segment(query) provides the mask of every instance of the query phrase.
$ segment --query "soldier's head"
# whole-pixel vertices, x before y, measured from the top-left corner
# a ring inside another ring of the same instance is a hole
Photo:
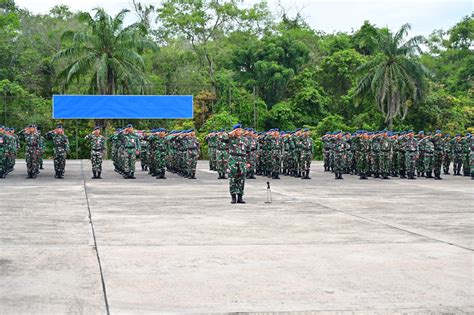
[[[3,125],[0,125],[0,133],[4,133],[5,130]]]
[[[442,135],[442,131],[440,130],[436,130],[435,133],[436,137],[441,137]]]
[[[413,139],[414,135],[414,131],[413,130],[409,130],[407,133],[407,135],[409,139]]]
[[[93,131],[93,134],[97,136],[99,136],[101,131],[100,128],[101,127],[96,126]]]
[[[305,137],[309,137],[310,136],[310,132],[309,128],[304,128],[303,131],[303,133]]]
[[[233,126],[233,129],[231,133],[233,136],[240,137],[242,134],[242,126],[241,124],[237,124]]]
[[[195,131],[196,130],[192,129],[190,130],[189,131],[189,136],[194,137],[195,137]]]
[[[461,134],[459,133],[458,132],[455,136],[456,140],[460,140],[461,138]]]

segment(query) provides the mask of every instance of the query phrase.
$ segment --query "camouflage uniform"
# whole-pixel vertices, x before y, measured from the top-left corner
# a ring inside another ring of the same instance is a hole
[[[333,149],[334,162],[333,169],[335,174],[335,178],[338,179],[343,179],[342,176],[343,171],[344,173],[345,165],[345,161],[347,149],[345,140],[341,138],[336,138],[333,142],[332,151]]]
[[[380,148],[379,163],[378,168],[379,172],[383,179],[388,179],[389,173],[390,175],[391,162],[391,158],[392,144],[391,140],[387,138],[384,136],[382,136],[379,141],[380,143]]]
[[[122,148],[121,157],[123,161],[123,174],[124,178],[130,178],[134,179],[135,167],[137,150],[138,152],[140,149],[140,142],[137,135],[132,132],[122,132],[119,136],[119,140]]]
[[[415,138],[412,139],[408,138],[404,144],[405,150],[405,162],[407,174],[409,179],[414,179],[416,167],[416,163],[418,156],[418,144]]]
[[[147,171],[150,163],[150,161],[149,144],[147,134],[143,133],[139,135],[140,147],[140,154],[139,156],[141,164],[142,171]]]
[[[313,154],[313,139],[309,136],[303,135],[300,140],[301,154],[300,160],[301,162],[300,167],[302,174],[302,179],[310,179],[309,175]]]
[[[229,171],[229,179],[230,193],[233,198],[233,202],[235,203],[236,194],[241,199],[244,193],[244,189],[246,174],[246,143],[242,137],[238,137],[235,135],[231,135],[229,138],[229,161],[228,165]]]
[[[216,148],[216,156],[215,169],[218,173],[218,179],[226,179],[227,167],[229,156],[229,137],[226,131],[222,132],[219,132],[216,136],[215,144]]]
[[[358,142],[359,153],[358,155],[357,164],[357,168],[359,172],[360,179],[367,179],[367,177],[369,170],[368,156],[369,156],[371,148],[370,145],[370,140],[368,139],[360,138]]]
[[[102,161],[106,147],[106,143],[105,139],[102,135],[88,134],[84,139],[88,141],[91,150],[90,154],[93,174],[93,178],[101,178],[102,166]]]
[[[70,150],[68,137],[64,134],[56,133],[55,131],[51,131],[46,134],[46,139],[51,139],[53,143],[54,161],[54,168],[56,173],[55,178],[63,178],[64,174],[67,154]]]
[[[464,149],[464,145],[462,140],[460,136],[455,136],[457,137],[453,139],[452,146],[452,157],[453,163],[454,175],[460,176],[461,174],[461,169],[463,162]]]
[[[435,176],[435,179],[442,179],[440,176],[441,172],[441,168],[443,163],[443,159],[445,150],[445,146],[446,144],[444,140],[444,139],[440,137],[442,136],[436,135],[431,140],[433,144],[434,148],[433,164],[433,168]]]

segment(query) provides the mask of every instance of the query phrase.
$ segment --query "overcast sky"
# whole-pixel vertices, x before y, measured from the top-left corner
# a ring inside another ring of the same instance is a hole
[[[291,13],[300,12],[309,24],[315,29],[330,33],[340,31],[350,32],[359,28],[366,19],[380,27],[387,26],[394,31],[401,25],[407,22],[412,25],[412,31],[410,35],[427,35],[435,29],[447,29],[455,24],[464,16],[472,14],[474,1],[469,0],[355,0],[279,0],[283,7]],[[47,13],[52,6],[59,4],[66,4],[74,11],[89,11],[94,8],[100,6],[112,15],[124,8],[131,8],[132,0],[16,0],[17,5],[36,13]],[[278,12],[278,0],[268,0],[269,5],[273,12]],[[142,3],[159,3],[159,1],[143,0]],[[249,5],[259,0],[243,0]]]

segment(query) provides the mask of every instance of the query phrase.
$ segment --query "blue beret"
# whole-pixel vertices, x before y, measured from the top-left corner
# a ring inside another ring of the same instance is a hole
[[[442,131],[440,130],[436,130],[435,133],[442,133]]]
[[[58,124],[56,128],[58,129],[62,129],[63,127],[63,125],[62,124]]]
[[[457,138],[457,136],[461,136],[461,134],[457,133],[456,136]]]
[[[301,130],[301,128],[298,128],[295,130],[296,132]]]
[[[307,131],[309,131],[309,128],[304,128],[305,133]]]
[[[133,125],[132,124],[128,124],[126,128],[133,128]]]
[[[233,130],[237,129],[242,127],[242,125],[240,124],[236,124],[233,126]]]
[[[100,127],[99,126],[95,126],[94,129],[95,130],[100,130]]]
[[[412,130],[408,130],[407,134],[408,133],[414,133],[414,131]]]
[[[421,130],[417,133],[420,134],[424,134],[424,132],[425,131]]]

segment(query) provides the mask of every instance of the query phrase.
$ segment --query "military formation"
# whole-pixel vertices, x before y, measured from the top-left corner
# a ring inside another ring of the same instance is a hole
[[[245,203],[243,199],[245,179],[255,179],[257,175],[264,176],[274,179],[280,179],[280,174],[305,179],[310,179],[310,168],[314,150],[313,140],[308,129],[297,129],[293,131],[281,131],[277,128],[271,129],[265,132],[258,132],[251,128],[242,128],[241,124],[236,124],[230,132],[223,129],[210,131],[204,138],[208,146],[209,166],[210,170],[218,172],[218,179],[225,179],[229,176],[231,203]]]
[[[472,135],[468,133],[463,136],[457,133],[453,138],[448,134],[443,134],[441,130],[437,130],[433,133],[421,131],[415,134],[413,130],[398,132],[385,131],[371,132],[360,130],[354,133],[338,131],[326,133],[322,138],[323,150],[324,170],[333,172],[336,179],[343,179],[342,174],[358,175],[361,180],[370,177],[386,179],[393,177],[415,179],[420,177],[431,178],[438,180],[444,179],[440,175],[449,175],[451,163],[454,176],[470,176],[474,180],[474,147]]]
[[[114,165],[115,171],[127,179],[134,179],[136,156],[140,158],[141,169],[157,179],[166,179],[166,171],[177,174],[189,179],[195,179],[197,162],[200,152],[200,144],[196,137],[194,130],[176,130],[168,131],[163,128],[158,128],[147,131],[135,131],[131,124],[124,128],[118,128],[109,138],[112,145],[112,160]]]

